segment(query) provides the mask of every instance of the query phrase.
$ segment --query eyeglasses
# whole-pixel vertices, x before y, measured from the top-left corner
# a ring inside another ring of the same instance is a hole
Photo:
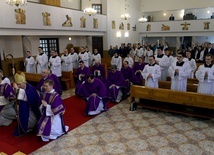
[[[178,56],[176,57],[181,58],[183,56]]]

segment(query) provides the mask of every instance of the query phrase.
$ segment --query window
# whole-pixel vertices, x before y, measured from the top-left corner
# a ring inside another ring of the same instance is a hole
[[[51,49],[52,50],[56,50],[58,53],[59,55],[59,47],[58,38],[40,38],[40,46],[43,47],[44,54],[45,52],[48,56],[49,58],[50,56]]]
[[[97,14],[102,14],[102,4],[92,4],[92,8],[96,10],[97,10]]]

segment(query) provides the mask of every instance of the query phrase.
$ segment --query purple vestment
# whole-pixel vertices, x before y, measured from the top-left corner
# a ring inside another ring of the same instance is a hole
[[[26,87],[25,92],[27,97],[27,101],[19,100],[18,101],[19,106],[18,113],[18,124],[15,130],[14,135],[15,136],[20,136],[27,133],[28,131],[28,125],[29,121],[31,121],[29,117],[30,117],[30,112],[31,110],[34,114],[37,120],[32,120],[35,122],[31,122],[36,124],[40,117],[39,108],[41,101],[39,96],[35,88],[29,84],[27,83],[26,82]]]
[[[142,85],[143,76],[142,75],[140,72],[136,72],[139,70],[143,71],[143,70],[145,66],[145,64],[143,63],[139,64],[137,61],[134,65],[133,69],[136,76],[135,77],[136,81],[135,79],[134,84]]]
[[[103,82],[105,82],[105,70],[103,66],[103,65],[100,64],[98,65],[95,64],[92,68],[92,75],[93,73],[95,77],[99,79]],[[97,69],[100,73],[100,76],[99,73],[97,71]]]
[[[58,78],[55,74],[51,74],[46,77],[41,79],[36,87],[36,88],[41,94],[45,91],[42,89],[43,84],[44,86],[44,81],[48,80],[48,79],[53,81],[54,82],[54,86],[53,87],[56,92],[61,95],[62,93],[61,84]]]
[[[116,101],[117,95],[118,97],[119,90],[120,89],[122,91],[123,95],[124,98],[126,95],[126,93],[127,85],[121,72],[121,71],[116,70],[114,73],[111,70],[108,74],[107,80],[106,81],[106,85],[109,90],[109,91],[112,101]],[[120,88],[118,89],[115,87],[111,87],[112,84],[113,86],[113,84],[119,87]]]
[[[5,84],[0,84],[0,96],[4,96],[6,100],[7,99],[8,101],[14,99],[15,97],[15,93],[13,89],[8,83],[3,83]],[[2,110],[5,105],[0,105],[0,112]]]
[[[86,80],[88,75],[90,75],[90,71],[91,72],[89,67],[85,66],[84,67],[84,68],[79,67],[77,70],[77,77],[76,88],[75,92],[77,92],[79,87],[82,83],[82,82]],[[85,76],[80,76],[83,75]]]
[[[130,90],[130,84],[135,82],[136,80],[135,75],[132,68],[128,66],[127,68],[123,67],[121,70],[123,76],[126,81],[127,86],[127,90],[125,91],[129,92]]]
[[[103,99],[103,108],[104,110],[108,110],[107,103],[110,99],[106,86],[100,79],[94,78],[94,81],[91,83],[89,83],[86,79],[85,83],[80,86],[77,92],[77,94],[81,96],[86,100],[87,100],[86,105],[86,114],[88,114],[90,110],[91,111],[96,111],[99,105],[101,99],[102,101]],[[94,93],[98,96],[92,96],[92,95]]]
[[[61,117],[61,124],[57,124],[62,126],[63,131],[65,131],[65,127],[63,118],[61,114],[65,109],[65,107],[59,94],[55,92],[51,93],[46,93],[42,94],[41,99],[47,102],[47,104],[51,106],[51,110],[54,116],[55,115],[60,115]],[[39,121],[38,126],[38,136],[50,136],[51,132],[52,122],[52,117],[50,116],[46,116],[46,107],[43,106],[42,109],[42,115]]]

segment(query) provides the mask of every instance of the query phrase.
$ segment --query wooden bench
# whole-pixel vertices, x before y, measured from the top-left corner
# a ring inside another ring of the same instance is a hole
[[[143,107],[148,108],[159,110],[163,110],[182,114],[187,114],[193,116],[198,116],[208,118],[213,118],[214,116],[213,109],[214,111],[214,96],[212,95],[201,94],[193,92],[186,92],[176,91],[158,88],[147,88],[143,86],[132,85],[131,88],[130,93],[131,101],[130,110],[135,110],[135,106],[132,105],[137,105],[136,101],[135,103],[135,98],[139,98],[148,100],[147,104],[141,103]],[[188,111],[184,110],[184,109],[164,107],[164,104],[173,105],[180,105],[185,107],[196,108],[201,109],[197,111],[198,113],[193,112],[192,110]],[[150,103],[153,101],[164,102],[161,104],[157,104],[153,107]],[[204,111],[204,110],[208,110],[210,112],[200,113],[200,111]]]
[[[104,67],[106,65],[107,70],[110,70],[111,68],[111,59],[113,58],[110,57],[106,57],[108,58],[103,58],[101,59],[101,63]]]
[[[171,82],[169,81],[159,81],[159,88],[166,89],[171,89]],[[187,87],[187,92],[197,92],[197,88],[198,86],[194,84],[189,84],[188,82]]]
[[[74,79],[73,77],[73,73],[71,72],[66,72],[62,71],[62,76],[61,81],[65,83],[66,87],[66,90],[71,88],[75,87]],[[42,74],[30,73],[23,72],[25,75],[26,81],[30,83],[34,82],[33,83],[33,85],[38,83],[42,78]],[[19,74],[22,71],[18,71]]]
[[[194,79],[188,78],[187,81],[188,84],[198,84],[199,82],[197,78],[192,78]],[[167,77],[167,81],[171,81],[171,78],[169,77]]]
[[[42,76],[42,74],[30,73],[23,72],[25,75],[26,81],[29,82],[37,82],[37,83],[41,80]]]
[[[74,88],[75,86],[73,74],[70,70],[70,72],[62,71],[62,76],[61,81],[65,83],[66,87],[66,90],[71,89],[69,88]]]
[[[171,81],[158,81],[159,85],[159,88],[166,89],[171,89]],[[197,92],[197,89],[198,85],[196,84],[188,83],[187,86],[187,92]],[[145,79],[143,79],[142,82],[142,86],[145,86]]]

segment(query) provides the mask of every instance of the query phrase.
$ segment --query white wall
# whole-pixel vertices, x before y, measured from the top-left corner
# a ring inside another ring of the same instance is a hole
[[[67,44],[71,43],[75,45],[74,46],[78,47],[79,46],[84,46],[88,45],[91,49],[91,44],[87,44],[87,38],[83,36],[71,36],[71,39],[73,40],[70,41],[67,36],[25,36],[30,42],[30,45],[28,49],[26,50],[30,50],[33,56],[37,55],[38,54],[39,40],[41,38],[55,38],[57,37],[59,40],[59,52],[62,53],[67,45]],[[22,57],[25,55],[22,53],[27,52],[23,50],[22,37],[23,36],[1,36],[0,39],[0,50],[2,54],[3,50],[5,51],[5,54],[11,54],[15,57],[14,58]],[[3,56],[2,57],[3,59]]]
[[[158,11],[169,10],[178,10],[182,9],[199,8],[210,7],[214,7],[214,1],[212,0],[179,0],[141,0],[141,11],[144,12]]]
[[[138,19],[141,15],[140,10],[140,5],[141,1],[139,0],[135,0],[135,2],[134,2],[131,0],[127,0],[127,5],[128,5],[126,13],[128,13],[131,15],[131,19],[129,20],[123,21],[120,16],[125,13],[125,5],[124,0],[116,0],[118,1],[112,0],[107,0],[107,9],[108,7],[107,14],[107,24],[108,22],[107,29],[107,43],[105,47],[104,45],[104,49],[108,49],[110,45],[116,46],[114,45],[119,45],[122,43],[132,43],[138,41],[140,42],[138,24]],[[122,21],[124,24],[124,30],[119,30],[119,24],[121,23]],[[115,34],[119,31],[120,31],[122,35],[121,38],[117,38]],[[113,20],[116,22],[116,29],[112,29],[112,24],[111,24]],[[124,33],[127,32],[129,33],[129,37],[127,38],[124,37]],[[127,30],[127,23],[131,23],[130,30]],[[133,28],[136,24],[137,28],[137,31],[133,31],[132,26]]]
[[[61,0],[60,3],[61,8],[62,7],[76,9],[76,10],[80,10],[80,6],[81,8],[80,4],[80,0],[69,0],[71,1],[65,0]]]
[[[53,34],[53,31],[59,30],[62,32],[68,33],[72,31],[73,31],[80,34],[85,35],[85,34],[81,32],[91,32],[91,34],[96,34],[96,32],[106,32],[106,16],[97,14],[96,16],[92,17],[85,15],[82,11],[78,11],[69,9],[62,8],[39,4],[35,3],[29,3],[25,6],[23,8],[26,12],[26,24],[16,24],[15,13],[16,6],[13,7],[9,5],[2,1],[0,1],[0,15],[1,13],[0,20],[0,33],[7,35],[11,33],[13,30],[13,34],[15,33],[19,34],[19,30],[32,30],[27,34],[31,33],[36,32],[35,35],[37,35],[39,30],[45,30],[43,33],[51,34],[47,31],[49,31]],[[47,26],[43,25],[43,19],[42,12],[47,12],[51,14],[50,18],[51,22],[51,26]],[[63,27],[62,25],[66,20],[66,15],[69,15],[72,19],[73,26],[71,27]],[[86,28],[80,28],[80,23],[81,25],[80,19],[83,15],[86,19]],[[93,18],[99,19],[98,20],[98,28],[93,28]],[[22,31],[22,35],[28,35],[23,33]],[[15,29],[18,32],[14,32]],[[7,30],[6,32],[4,31]]]

